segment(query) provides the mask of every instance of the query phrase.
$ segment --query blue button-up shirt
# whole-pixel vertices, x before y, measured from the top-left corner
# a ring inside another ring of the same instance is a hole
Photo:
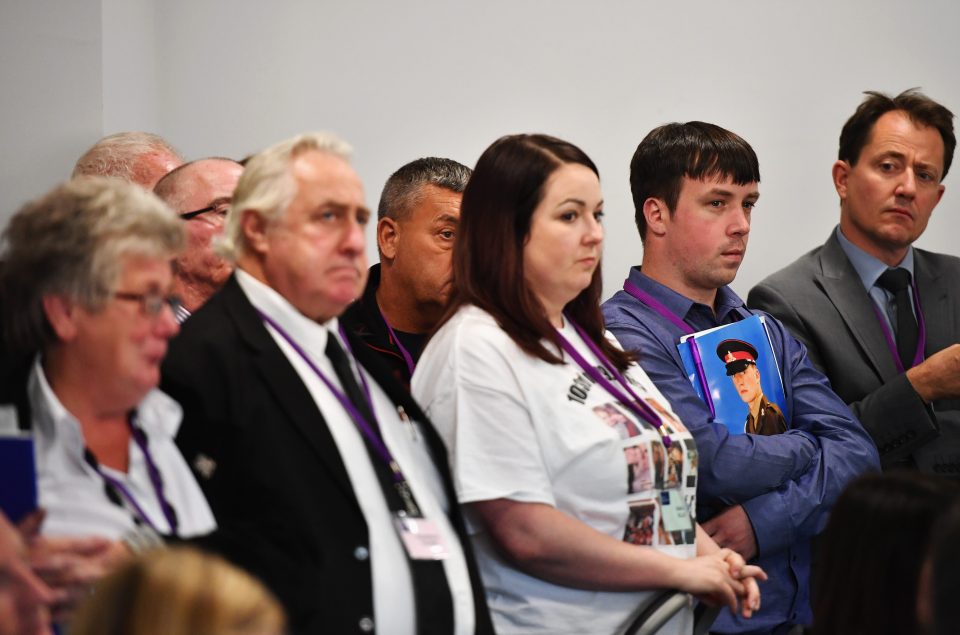
[[[640,365],[659,388],[695,438],[699,452],[698,519],[704,521],[731,505],[742,505],[754,528],[759,555],[757,561],[771,577],[762,587],[762,608],[750,621],[723,611],[711,630],[719,632],[768,632],[785,623],[809,624],[812,620],[809,598],[811,539],[824,528],[830,508],[847,483],[862,472],[879,469],[879,460],[874,444],[846,405],[832,391],[826,378],[810,364],[804,347],[775,319],[767,315],[766,324],[783,380],[789,431],[771,436],[743,434],[731,435],[725,426],[714,421],[706,403],[698,397],[687,376],[676,345],[684,332],[670,321],[623,290],[602,305],[607,327],[627,350],[637,351]],[[729,287],[718,288],[715,310],[681,295],[642,274],[638,268],[631,269],[630,280],[697,331],[735,322],[753,314]]]

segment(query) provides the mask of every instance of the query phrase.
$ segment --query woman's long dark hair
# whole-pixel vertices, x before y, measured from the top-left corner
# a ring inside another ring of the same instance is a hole
[[[898,635],[919,633],[916,608],[920,573],[936,521],[958,498],[958,485],[931,475],[908,472],[864,475],[852,483],[838,499],[827,526],[821,537],[812,593],[815,635],[841,635],[861,633]]]
[[[527,287],[523,265],[523,251],[529,236],[533,212],[543,197],[544,185],[552,173],[564,164],[580,164],[599,174],[596,166],[587,155],[574,145],[548,135],[527,134],[503,137],[495,142],[481,155],[464,192],[453,258],[454,291],[446,313],[440,324],[445,322],[463,305],[473,304],[489,313],[522,350],[549,363],[560,364],[564,360],[542,344],[544,339],[559,346],[557,335],[535,293]],[[598,264],[589,285],[565,307],[565,313],[580,326],[617,368],[623,371],[633,359],[631,355],[610,344],[605,337],[600,302],[602,283],[601,268]]]

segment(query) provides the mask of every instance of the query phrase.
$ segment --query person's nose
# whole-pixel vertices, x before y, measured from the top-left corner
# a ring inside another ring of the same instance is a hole
[[[592,246],[595,245],[602,244],[604,237],[604,229],[601,221],[592,214],[586,214],[586,221],[587,225],[583,240],[585,244]]]
[[[916,194],[916,185],[917,187],[916,174],[912,168],[909,168],[902,171],[895,193],[897,196],[905,198],[912,199]]]
[[[346,253],[353,255],[358,254],[363,252],[365,248],[365,234],[366,224],[360,222],[357,216],[351,215],[346,221],[341,243],[341,249]]]
[[[733,214],[729,228],[729,233],[734,236],[740,236],[744,237],[748,235],[750,230],[750,214],[749,210],[741,206],[731,213]]]

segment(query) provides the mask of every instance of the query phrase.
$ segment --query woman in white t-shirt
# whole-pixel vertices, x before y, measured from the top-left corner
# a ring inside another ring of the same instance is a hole
[[[481,157],[464,194],[454,257],[455,290],[450,310],[424,352],[413,378],[412,390],[438,428],[448,448],[460,501],[465,504],[491,610],[499,633],[616,633],[653,597],[653,589],[678,588],[710,603],[724,603],[748,616],[760,606],[756,579],[766,576],[735,553],[718,547],[692,520],[696,487],[696,449],[692,438],[647,376],[604,330],[601,314],[602,199],[596,165],[574,145],[544,135],[519,135],[498,139]],[[683,611],[671,621],[672,633],[690,633],[692,612]]]

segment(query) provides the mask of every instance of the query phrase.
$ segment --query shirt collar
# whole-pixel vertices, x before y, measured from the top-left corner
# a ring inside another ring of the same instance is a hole
[[[275,290],[241,269],[236,269],[236,277],[239,285],[255,308],[269,316],[302,348],[307,351],[316,359],[324,358],[328,334],[337,331],[339,327],[338,318],[333,318],[322,324],[303,315],[285,298]]]
[[[630,269],[629,279],[638,287],[656,299],[677,316],[684,320],[694,307],[703,307],[699,310],[714,313],[713,308],[694,301],[682,295],[642,273],[640,266],[636,266]],[[732,310],[743,307],[743,300],[728,286],[724,286],[717,289],[715,318],[722,322]]]
[[[73,452],[82,453],[85,444],[79,420],[62,404],[50,385],[42,366],[41,355],[36,356],[28,382],[27,391],[31,406],[33,419],[32,424],[39,433],[38,437],[49,440],[58,439]],[[177,433],[182,416],[182,409],[178,403],[158,389],[152,389],[137,406],[135,422],[150,437],[164,436],[172,439]]]
[[[41,363],[41,355],[36,355],[27,385],[27,392],[31,407],[33,420],[32,425],[40,438],[51,439],[59,437],[64,445],[77,452],[82,452],[84,445],[79,421],[63,406],[49,384]]]
[[[878,278],[890,267],[886,264],[855,245],[846,238],[838,225],[836,229],[836,235],[841,248],[845,254],[864,285],[865,289],[869,290],[876,285]],[[912,280],[914,273],[914,254],[912,244],[908,249],[907,253],[903,260],[898,266],[909,271]]]

